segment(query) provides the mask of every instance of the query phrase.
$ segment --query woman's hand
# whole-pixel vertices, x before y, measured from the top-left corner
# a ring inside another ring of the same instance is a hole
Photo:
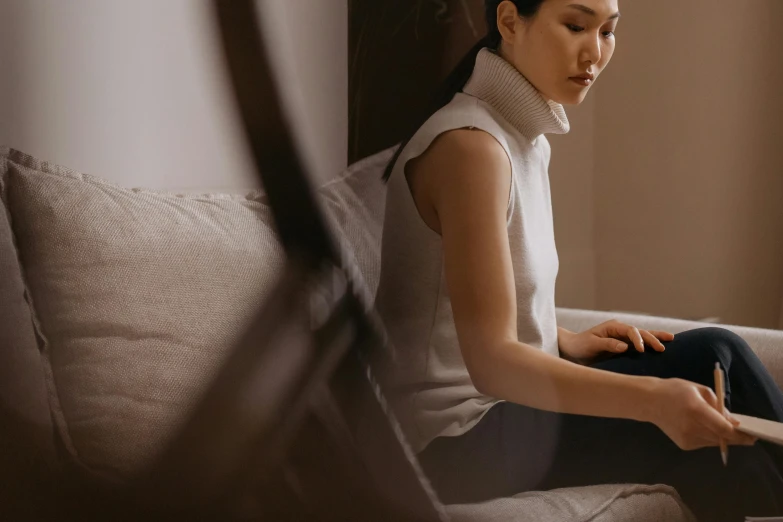
[[[633,326],[614,320],[610,320],[581,333],[575,333],[558,327],[558,342],[560,351],[564,358],[580,363],[587,363],[603,352],[616,353],[624,353],[629,347],[629,342],[634,344],[635,349],[640,352],[644,352],[645,342],[657,351],[662,352],[665,348],[661,341],[670,341],[674,339],[674,335],[668,332],[641,330]]]
[[[710,388],[680,379],[660,379],[654,388],[650,405],[649,420],[655,424],[679,447],[684,450],[691,450],[711,446],[718,446],[721,438],[729,445],[753,445],[757,439],[734,429],[740,423],[726,412],[725,416],[718,413],[716,396]]]

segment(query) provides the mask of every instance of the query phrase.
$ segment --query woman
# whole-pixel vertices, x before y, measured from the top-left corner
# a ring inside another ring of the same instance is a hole
[[[466,57],[449,79],[437,109],[400,148],[386,171],[388,190],[377,306],[396,350],[396,363],[388,369],[394,386],[390,398],[408,439],[442,500],[447,503],[470,502],[532,490],[606,483],[664,483],[674,486],[694,513],[702,520],[742,520],[743,515],[783,515],[783,458],[779,448],[757,441],[735,430],[736,420],[718,413],[716,396],[710,388],[716,361],[727,371],[727,403],[734,411],[783,422],[783,395],[742,338],[718,327],[699,329],[677,334],[644,330],[612,321],[577,334],[556,326],[554,296],[558,262],[553,233],[548,173],[550,149],[544,133],[565,133],[570,128],[561,104],[579,104],[612,57],[619,14],[616,0],[485,0],[489,32]],[[725,469],[716,448],[721,439],[733,446]]]

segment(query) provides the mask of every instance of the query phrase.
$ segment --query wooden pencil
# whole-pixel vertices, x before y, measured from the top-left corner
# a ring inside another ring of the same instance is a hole
[[[715,391],[718,401],[718,410],[721,415],[724,415],[725,395],[723,372],[719,362],[716,362],[714,372]],[[721,438],[720,441],[720,446],[721,456],[724,466],[726,466],[728,461],[728,449],[725,440]]]

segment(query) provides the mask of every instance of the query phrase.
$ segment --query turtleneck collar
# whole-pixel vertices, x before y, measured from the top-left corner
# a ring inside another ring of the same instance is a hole
[[[515,128],[527,138],[532,141],[540,135],[545,133],[564,134],[568,132],[570,127],[564,108],[558,103],[546,100],[541,94],[516,68],[504,59],[487,48],[482,48],[478,54],[473,73],[463,90],[464,93],[482,100],[491,106]]]

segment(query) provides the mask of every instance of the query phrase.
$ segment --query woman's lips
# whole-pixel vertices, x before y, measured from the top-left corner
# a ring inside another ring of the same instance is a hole
[[[589,78],[577,77],[570,77],[569,80],[581,86],[590,86],[593,81],[593,80]]]

